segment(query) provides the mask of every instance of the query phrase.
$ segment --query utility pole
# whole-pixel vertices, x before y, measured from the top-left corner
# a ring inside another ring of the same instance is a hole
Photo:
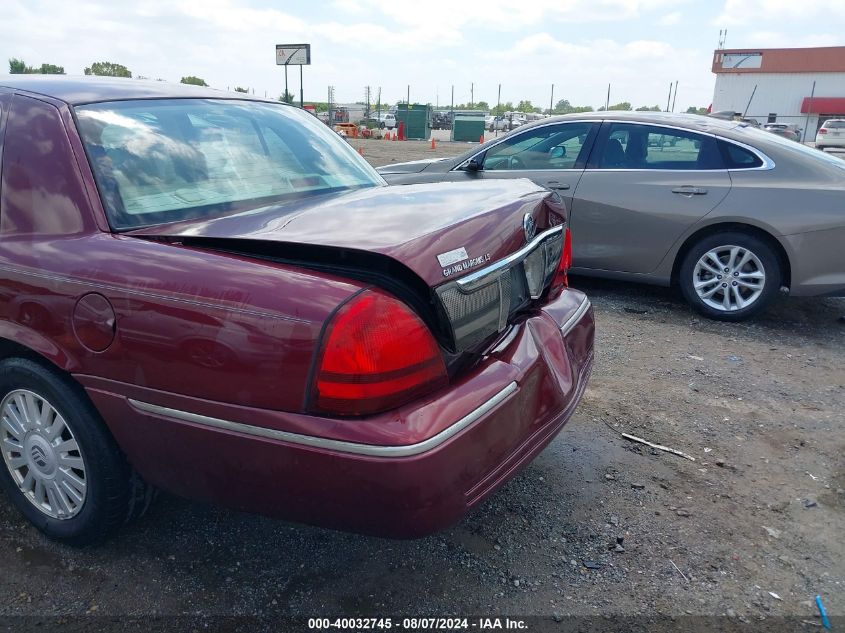
[[[409,111],[410,109],[410,85],[408,85],[407,88],[407,103],[406,101]]]
[[[671,112],[674,112],[675,108],[676,99],[677,95],[678,82],[676,79],[675,84],[674,95],[673,95]]]
[[[304,95],[303,72],[303,65],[300,65],[300,84],[301,82],[300,91],[300,108],[304,108]]]
[[[605,110],[607,111],[609,108],[610,93],[611,89],[611,85],[609,82],[608,87],[606,101]]]
[[[471,94],[470,109],[474,108],[473,107],[474,101],[474,82],[472,82],[471,85]]]
[[[809,126],[810,115],[812,111],[813,102],[816,85],[816,81],[814,81],[812,87],[807,110],[807,115],[805,121],[805,126],[802,141],[802,143],[805,143],[807,139],[807,134]]]
[[[552,82],[551,87],[551,94],[550,103],[549,114],[551,115],[553,111],[554,97],[554,85]]]
[[[365,100],[366,106],[365,115],[365,119],[369,118],[370,114],[371,94],[371,86],[365,86]]]
[[[672,88],[673,84],[670,80],[669,89],[669,93],[667,99],[667,105],[665,111],[665,112],[669,112],[672,94]]]

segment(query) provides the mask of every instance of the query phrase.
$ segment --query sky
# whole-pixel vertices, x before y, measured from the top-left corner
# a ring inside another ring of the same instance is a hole
[[[197,75],[216,88],[248,87],[260,96],[278,97],[284,89],[284,68],[275,65],[275,44],[311,43],[311,65],[303,68],[305,101],[327,101],[328,86],[334,86],[336,103],[363,101],[366,85],[387,104],[406,98],[409,84],[411,101],[449,107],[453,85],[455,103],[483,100],[495,106],[500,83],[502,102],[530,99],[535,106],[548,108],[554,83],[554,100],[567,99],[574,105],[603,106],[611,83],[610,104],[627,101],[637,106],[666,106],[670,82],[678,81],[675,111],[711,104],[715,80],[710,68],[720,29],[727,29],[726,48],[791,47],[845,45],[845,11],[842,0],[481,0],[458,2],[451,0],[276,0],[4,0],[0,28],[0,59],[20,58],[33,67],[45,62],[64,66],[67,74],[79,74],[95,60],[122,63],[136,75],[178,82],[182,76]],[[299,98],[299,67],[289,68],[289,89]]]

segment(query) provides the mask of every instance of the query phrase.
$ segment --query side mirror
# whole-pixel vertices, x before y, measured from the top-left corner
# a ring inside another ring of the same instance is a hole
[[[477,172],[481,170],[481,165],[476,158],[472,158],[467,162],[465,169],[467,171],[473,172]]]

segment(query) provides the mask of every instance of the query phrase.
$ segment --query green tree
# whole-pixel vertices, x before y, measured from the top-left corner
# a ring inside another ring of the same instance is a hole
[[[636,111],[645,112],[660,112],[661,108],[657,105],[649,107],[650,106],[641,106],[636,109]]]
[[[208,85],[204,80],[198,77],[194,76],[186,76],[181,78],[180,83],[185,84],[208,87]]]
[[[23,60],[12,58],[9,61],[9,69],[10,74],[65,74],[65,71],[63,67],[52,64],[44,63],[39,67],[33,67],[27,66]]]
[[[65,68],[54,64],[43,63],[40,68],[38,72],[41,74],[65,74]]]
[[[94,62],[91,66],[84,69],[84,74],[89,75],[119,77],[131,78],[132,74],[126,66],[111,62],[105,61],[103,62]]]
[[[522,100],[517,104],[516,110],[520,112],[530,113],[535,111],[534,107],[530,100]]]
[[[248,93],[248,88],[243,88],[239,86],[236,86],[234,89],[235,92],[244,93]]]
[[[292,104],[294,101],[294,96],[290,91],[286,90],[279,98],[279,101],[286,102],[284,103]]]
[[[492,114],[499,116],[503,115],[507,112],[513,111],[514,107],[512,102],[506,102],[499,105],[492,109]]]
[[[572,107],[570,102],[566,99],[560,99],[555,105],[551,113],[558,114],[563,114],[567,113],[572,112]]]
[[[606,110],[613,111],[631,111],[632,109],[630,102],[621,102],[621,103],[610,105]]]
[[[480,101],[473,104],[474,109],[477,110],[484,111],[488,111],[491,109],[490,108],[489,104],[485,101]]]
[[[689,114],[693,114],[706,115],[707,113],[707,107],[700,107],[696,108],[695,106],[690,106],[685,112]]]

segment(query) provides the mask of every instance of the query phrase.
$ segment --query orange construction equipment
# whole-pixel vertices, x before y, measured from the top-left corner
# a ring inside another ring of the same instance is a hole
[[[339,124],[335,124],[334,127],[335,131],[341,132],[348,138],[358,138],[358,129],[356,125],[349,123],[341,123]]]
[[[484,134],[481,134],[479,142],[481,144],[485,143],[484,142]]]
[[[406,140],[405,131],[405,125],[404,121],[399,121],[398,128],[398,138],[401,142],[402,141]]]
[[[358,150],[359,155],[363,156],[364,154],[363,147],[360,147],[359,145],[357,152]]]
[[[395,141],[397,140],[397,135],[395,131],[394,131],[392,136],[392,140]]]
[[[434,137],[432,137],[431,140],[431,149],[434,150],[436,149],[436,142]]]

